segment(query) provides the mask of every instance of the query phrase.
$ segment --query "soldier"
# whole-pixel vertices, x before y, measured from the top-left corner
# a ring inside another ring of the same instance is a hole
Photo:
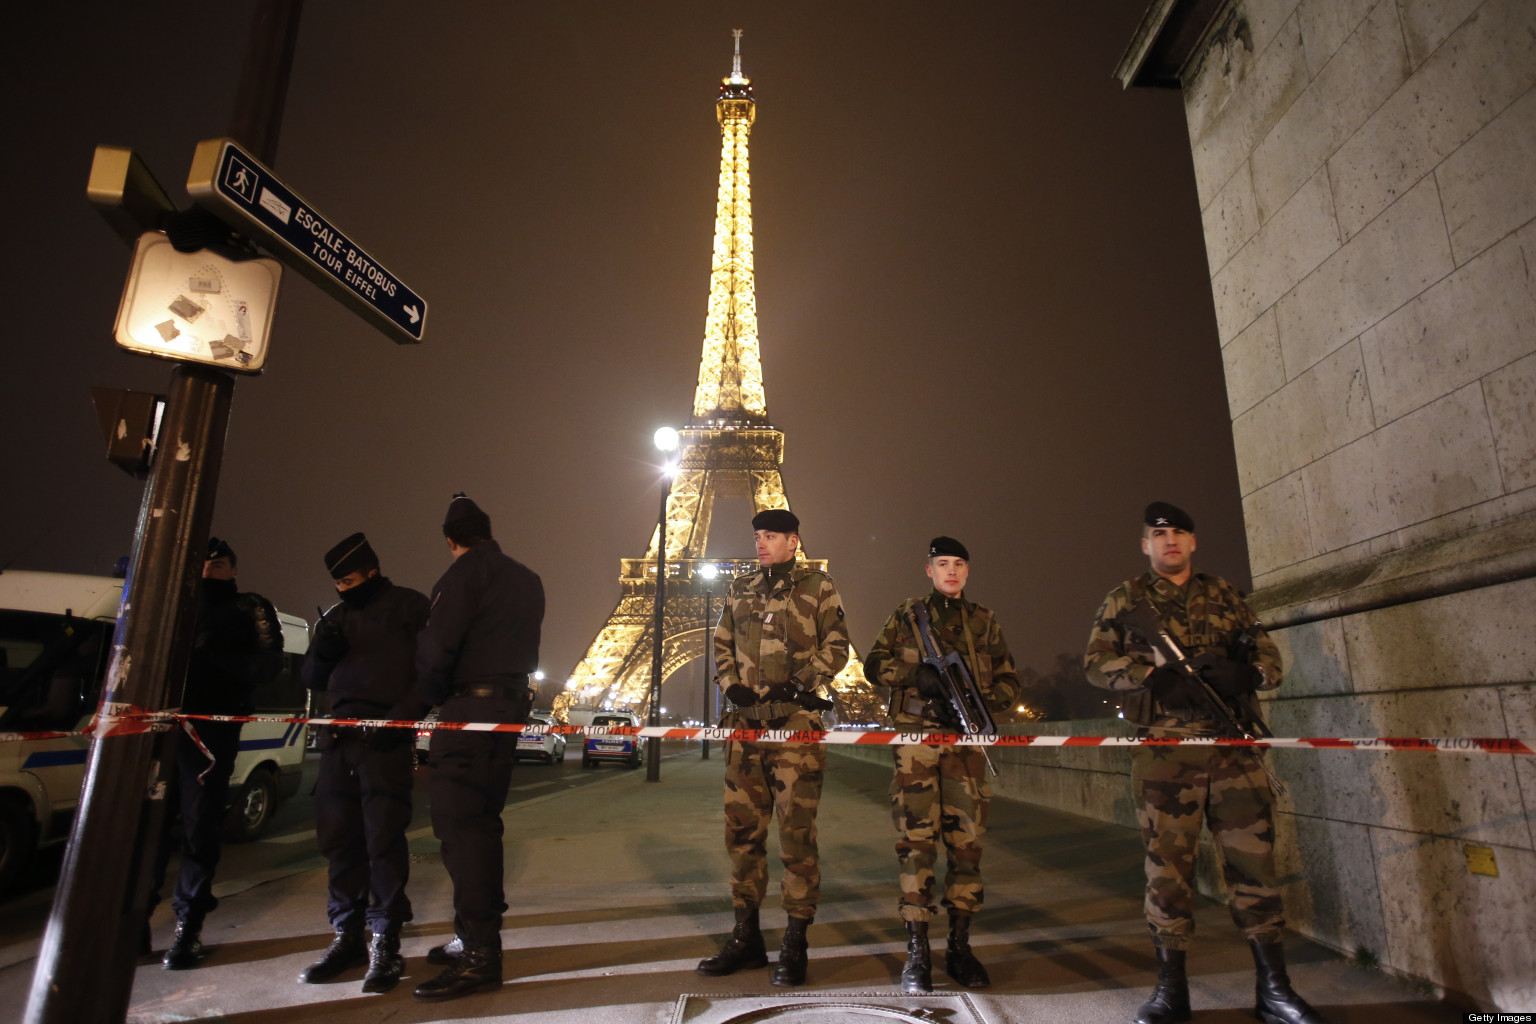
[[[180,864],[172,904],[177,920],[175,938],[161,961],[166,970],[195,968],[204,954],[199,935],[205,918],[218,904],[211,887],[222,850],[222,829],[230,780],[239,748],[241,722],[183,721],[184,734],[176,737],[166,793],[167,831],[158,849],[149,906],[154,910],[173,846],[169,831],[178,813],[181,821]],[[210,536],[199,589],[195,639],[186,677],[181,710],[187,714],[248,715],[253,711],[253,691],[276,676],[281,669],[283,642],[276,611],[262,595],[237,591],[237,555],[226,541]]]
[[[1195,854],[1202,821],[1208,826],[1223,863],[1232,919],[1248,938],[1257,972],[1256,1015],[1267,1024],[1324,1024],[1323,1020],[1290,986],[1282,951],[1283,907],[1275,885],[1273,849],[1273,795],[1264,769],[1253,750],[1206,746],[1137,747],[1132,774],[1146,856],[1146,916],[1160,967],[1158,985],[1135,1017],[1137,1024],[1163,1024],[1191,1018],[1184,952],[1192,934]],[[1254,691],[1275,689],[1283,674],[1279,652],[1238,593],[1225,579],[1194,572],[1195,528],[1192,519],[1177,506],[1155,501],[1144,512],[1141,549],[1150,560],[1150,571],[1113,589],[1100,607],[1083,662],[1089,681],[1098,686],[1125,693],[1124,718],[1137,724],[1142,737],[1216,736],[1216,710],[1203,689],[1166,664],[1163,657],[1117,619],[1145,601],[1210,686],[1241,720],[1257,721],[1260,714]],[[1238,655],[1236,642],[1245,631],[1253,641],[1251,658]]]
[[[537,665],[545,596],[539,576],[503,553],[492,536],[489,517],[462,492],[452,499],[442,528],[454,561],[432,590],[432,613],[417,643],[418,691],[426,704],[440,704],[439,721],[526,723],[534,696],[528,682]],[[448,966],[439,976],[415,987],[415,997],[428,1001],[444,1000],[499,987],[502,981],[501,926],[505,908],[502,813],[508,793],[517,734],[442,730],[433,733],[430,746],[430,798],[433,826],[453,888],[455,939],[428,952],[427,961]]]
[[[317,745],[322,752],[315,797],[317,839],[328,861],[328,916],[336,937],[324,954],[300,975],[300,982],[321,983],[367,961],[363,992],[382,992],[393,988],[405,970],[400,950],[400,927],[413,916],[405,889],[409,872],[409,851],[405,834],[411,820],[414,751],[412,730],[328,727],[321,730]],[[395,585],[380,573],[378,558],[363,533],[354,533],[327,552],[324,561],[341,600],[316,623],[313,642],[301,674],[306,687],[327,693],[330,715],[343,718],[415,720],[427,710],[414,693],[416,637],[428,619],[430,604],[421,592]],[[373,936],[365,946],[364,924]]]
[[[815,692],[834,678],[847,661],[849,643],[840,598],[831,577],[797,564],[799,520],[786,509],[761,510],[751,521],[761,569],[734,579],[713,637],[719,686],[733,706],[722,721],[727,728],[823,730],[820,712],[833,705]],[[816,838],[816,819],[827,756],[824,743],[735,742],[728,746],[724,790],[727,850],[730,856],[735,928],[720,952],[697,965],[700,975],[719,976],[768,964],[758,914],[767,887],[766,838],[769,821],[777,813],[780,854],[784,867],[780,896],[789,919],[771,982],[778,987],[803,984],[807,965],[807,929],[814,918],[819,898],[820,869]]]
[[[937,842],[941,839],[946,850],[947,874],[942,903],[948,910],[950,927],[944,971],[963,987],[977,989],[989,986],[989,974],[969,948],[970,921],[984,900],[980,864],[990,790],[987,780],[983,747],[915,744],[893,747],[895,770],[890,791],[894,823],[900,836],[896,844],[901,890],[897,908],[909,932],[908,958],[902,973],[902,990],[909,993],[932,992],[929,923],[936,912],[933,899]],[[941,656],[955,650],[963,658],[991,711],[1010,708],[1020,691],[1013,660],[991,609],[964,599],[969,572],[969,552],[958,540],[940,535],[929,542],[926,572],[933,586],[927,597],[906,600],[892,615],[866,657],[863,670],[871,683],[891,688],[889,725],[906,731],[952,729],[938,670],[922,661],[926,656],[909,618],[912,607],[925,601]]]

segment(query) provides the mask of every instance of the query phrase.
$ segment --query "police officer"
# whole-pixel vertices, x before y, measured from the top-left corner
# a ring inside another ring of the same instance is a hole
[[[329,948],[300,975],[300,981],[319,984],[367,961],[363,992],[382,992],[393,988],[405,970],[399,943],[401,925],[413,916],[405,888],[410,869],[406,832],[410,823],[414,733],[409,729],[325,727],[317,738],[321,756],[315,799],[319,847],[328,859],[328,917],[336,935]],[[330,716],[344,718],[414,720],[427,710],[414,693],[416,641],[430,610],[428,599],[418,591],[396,585],[380,573],[378,558],[363,533],[353,533],[326,553],[324,562],[341,600],[320,619],[301,675],[306,687],[327,693]],[[364,924],[372,934],[365,946]]]
[[[983,748],[959,745],[893,747],[895,769],[890,791],[894,823],[900,835],[896,847],[902,889],[897,908],[909,932],[908,958],[902,973],[903,992],[932,992],[929,923],[936,912],[933,898],[938,841],[946,850],[947,874],[942,903],[948,910],[950,928],[945,961],[945,972],[963,987],[980,989],[991,983],[987,971],[969,948],[970,921],[984,900],[979,866],[990,792]],[[963,594],[969,577],[969,554],[963,543],[942,535],[929,542],[926,572],[933,586],[926,598],[907,599],[891,616],[865,659],[864,670],[870,682],[891,688],[889,724],[900,730],[951,730],[939,671],[922,661],[927,656],[909,618],[915,605],[926,604],[940,657],[958,651],[992,712],[1010,708],[1020,691],[1013,660],[991,609],[968,601]]]
[[[194,968],[204,956],[200,935],[205,918],[220,902],[212,893],[213,878],[222,853],[222,832],[231,775],[238,752],[242,723],[185,720],[182,734],[175,738],[173,761],[167,767],[167,833],[158,847],[150,909],[158,903],[173,844],[171,830],[178,815],[181,823],[180,865],[172,902],[177,920],[175,938],[161,961],[166,970]],[[238,558],[231,546],[220,538],[210,537],[199,589],[195,639],[187,673],[181,709],[186,714],[249,715],[254,710],[253,691],[276,676],[282,665],[283,640],[275,609],[262,595],[237,591]]]
[[[761,569],[734,579],[713,637],[718,683],[733,706],[722,721],[728,728],[822,730],[820,711],[833,706],[815,691],[830,683],[847,661],[849,644],[840,597],[830,576],[797,563],[799,520],[785,508],[760,511],[751,522]],[[736,926],[720,952],[697,965],[698,974],[717,976],[768,964],[758,916],[767,885],[766,839],[769,822],[777,812],[780,853],[784,868],[780,894],[789,919],[771,982],[779,987],[803,984],[807,963],[807,930],[815,915],[819,897],[820,869],[816,838],[816,819],[827,756],[824,743],[734,742],[728,746],[725,774],[726,847],[731,861],[731,888]]]
[[[440,705],[440,722],[526,723],[533,700],[529,677],[536,668],[545,597],[539,576],[503,553],[492,536],[490,518],[462,492],[452,499],[442,528],[454,561],[432,590],[430,619],[418,640],[418,687],[424,701]],[[414,995],[422,1000],[444,1000],[499,987],[502,981],[501,926],[505,904],[501,815],[509,787],[517,734],[442,730],[433,733],[430,748],[430,798],[433,826],[453,888],[455,939],[428,952],[428,962],[448,964],[440,975],[417,986]]]
[[[1231,895],[1229,912],[1249,941],[1257,972],[1255,1015],[1268,1024],[1323,1024],[1322,1019],[1290,986],[1282,950],[1283,907],[1275,886],[1273,793],[1257,754],[1251,750],[1209,746],[1138,747],[1133,757],[1133,783],[1146,855],[1146,916],[1160,967],[1158,985],[1134,1018],[1140,1024],[1186,1021],[1191,1016],[1184,953],[1193,931],[1195,850],[1203,821],[1219,851]],[[1282,675],[1280,653],[1238,593],[1226,580],[1194,571],[1195,524],[1183,509],[1156,501],[1144,511],[1141,546],[1150,563],[1149,571],[1114,588],[1100,607],[1083,662],[1092,684],[1124,693],[1124,717],[1140,726],[1139,736],[1216,736],[1218,713],[1204,688],[1166,664],[1162,654],[1119,620],[1120,613],[1148,604],[1209,686],[1240,720],[1258,721],[1260,713],[1254,692],[1276,688]],[[1244,637],[1251,639],[1251,655],[1241,652]]]

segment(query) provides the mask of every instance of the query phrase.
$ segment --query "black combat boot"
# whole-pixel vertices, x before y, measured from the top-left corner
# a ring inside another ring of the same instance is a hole
[[[443,1001],[479,992],[497,989],[502,985],[502,952],[498,944],[481,945],[465,942],[461,952],[443,972],[436,977],[417,986],[414,991],[415,998],[426,1001]]]
[[[758,908],[736,907],[735,912],[735,924],[730,938],[716,955],[701,961],[696,968],[697,973],[708,976],[722,976],[734,973],[738,970],[760,968],[767,965],[766,947],[760,930]]]
[[[1255,1015],[1266,1024],[1327,1024],[1326,1020],[1292,989],[1287,972],[1281,943],[1260,943],[1250,939],[1250,945],[1256,968],[1256,996]]]
[[[187,918],[178,918],[174,940],[162,958],[162,966],[168,970],[186,970],[197,966],[204,956],[204,947],[200,941],[201,919]]]
[[[926,921],[907,921],[907,929],[909,934],[908,955],[901,976],[901,988],[904,993],[911,994],[930,993],[933,989],[931,974],[931,953],[928,934],[930,924]]]
[[[1150,997],[1139,1009],[1133,1024],[1173,1024],[1190,1020],[1191,1016],[1188,986],[1185,968],[1186,955],[1184,950],[1167,949],[1159,947],[1156,952],[1160,965],[1158,983]]]
[[[362,988],[365,993],[385,992],[394,988],[404,973],[404,960],[400,953],[399,924],[392,924],[384,933],[373,933],[369,949],[369,966]]]
[[[321,956],[304,970],[299,977],[300,982],[312,984],[328,981],[352,968],[366,963],[368,959],[368,949],[363,937],[363,929],[358,926],[350,926],[337,930],[331,943]]]
[[[951,911],[950,916],[950,932],[946,948],[945,971],[955,982],[966,988],[979,989],[988,987],[990,983],[988,972],[971,951],[969,940],[971,914]]]
[[[446,944],[431,947],[428,951],[425,958],[429,964],[445,966],[452,963],[463,951],[463,941],[456,936]]]
[[[807,966],[807,944],[806,932],[813,919],[809,918],[789,917],[784,935],[778,960],[771,973],[770,980],[773,985],[781,987],[797,986],[804,983]]]

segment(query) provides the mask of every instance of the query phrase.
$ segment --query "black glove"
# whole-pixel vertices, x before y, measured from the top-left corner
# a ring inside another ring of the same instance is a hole
[[[1223,699],[1229,701],[1254,692],[1262,681],[1262,676],[1257,667],[1251,664],[1232,660],[1217,652],[1208,652],[1191,661],[1203,680]]]
[[[725,695],[730,702],[737,707],[752,706],[762,702],[756,693],[750,688],[740,683],[736,683],[729,686],[725,691]]]
[[[782,683],[769,686],[766,698],[766,702],[789,702],[794,701],[801,695],[798,687],[792,683]]]
[[[1207,703],[1193,681],[1179,671],[1169,666],[1156,668],[1147,677],[1144,685],[1151,690],[1156,701],[1167,713],[1186,718],[1195,718],[1200,716]]]
[[[317,626],[314,642],[309,649],[317,659],[327,662],[337,662],[349,652],[350,643],[343,631],[339,622],[323,618]]]
[[[923,662],[915,668],[913,675],[913,684],[921,697],[931,700],[938,700],[945,698],[945,691],[940,673],[934,666]]]
[[[399,748],[413,734],[413,730],[405,728],[373,727],[366,727],[364,731],[364,739],[367,745],[374,750],[386,753]]]

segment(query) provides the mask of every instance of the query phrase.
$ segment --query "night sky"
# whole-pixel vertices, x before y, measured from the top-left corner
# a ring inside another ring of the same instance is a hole
[[[810,556],[828,558],[861,652],[901,598],[924,591],[925,541],[938,532],[960,537],[974,556],[969,597],[996,608],[1019,663],[1046,669],[1059,651],[1081,651],[1096,604],[1113,584],[1146,567],[1137,547],[1139,509],[1153,498],[1184,504],[1200,524],[1200,566],[1247,586],[1247,561],[1224,387],[1184,119],[1176,91],[1124,90],[1110,77],[1147,0],[1078,4],[780,3],[317,4],[304,12],[275,170],[431,304],[425,344],[401,348],[295,273],[285,279],[265,375],[238,381],[214,528],[240,551],[242,584],[305,616],[334,599],[320,556],[350,531],[366,530],[394,581],[427,590],[450,561],[439,530],[449,495],[464,489],[490,514],[501,546],[542,575],[548,598],[542,665],[563,681],[618,599],[618,559],[642,555],[655,520],[659,477],[651,433],[689,416],[704,326],[720,144],[713,105],[738,26],[758,105],[751,158],[759,325],[770,419],[787,434],[784,479]],[[3,68],[9,100],[4,291],[9,320],[0,358],[0,566],[104,573],[130,548],[143,486],[106,462],[88,391],[94,384],[163,392],[172,364],[118,351],[110,335],[130,253],[84,197],[94,145],[133,146],[180,204],[195,143],[227,133],[252,4],[32,4],[8,12]],[[720,506],[710,554],[751,554],[746,507]],[[696,691],[696,664],[667,690]]]

